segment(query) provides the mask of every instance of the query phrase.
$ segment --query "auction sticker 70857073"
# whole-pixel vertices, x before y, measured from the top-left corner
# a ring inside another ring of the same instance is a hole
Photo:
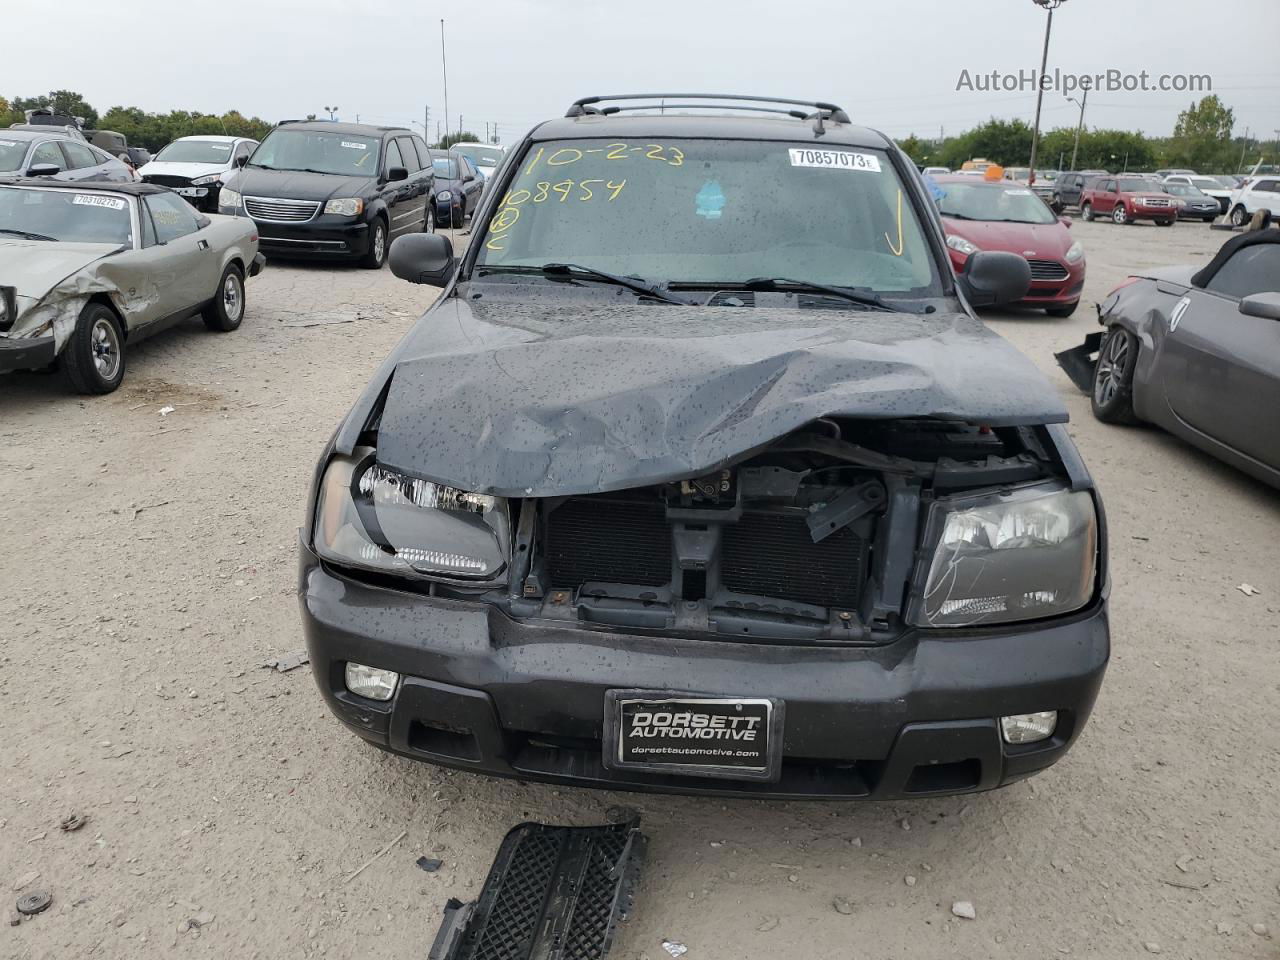
[[[788,152],[791,166],[796,167],[825,168],[856,171],[881,172],[879,159],[875,155],[846,151],[824,150],[808,148],[790,148]]]

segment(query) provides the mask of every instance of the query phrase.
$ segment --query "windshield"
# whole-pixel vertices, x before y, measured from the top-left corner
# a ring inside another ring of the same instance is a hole
[[[215,164],[224,165],[229,163],[233,147],[233,143],[204,140],[178,140],[164,147],[154,159],[158,161]]]
[[[1143,178],[1121,178],[1117,182],[1119,192],[1163,192],[1163,184]]]
[[[6,172],[19,170],[25,157],[29,143],[29,141],[24,140],[4,139],[2,130],[0,132],[0,171]]]
[[[1192,196],[1203,196],[1202,192],[1196,187],[1184,184],[1175,184],[1162,185],[1163,191],[1172,195],[1185,197]]]
[[[378,171],[379,138],[346,133],[278,128],[266,137],[252,155],[250,165],[285,170],[304,170],[321,173],[349,176],[375,176]]]
[[[943,194],[938,201],[941,215],[972,220],[1048,224],[1056,221],[1056,217],[1043,201],[1028,188],[982,183],[940,183]]]
[[[1214,178],[1206,176],[1199,176],[1190,178],[1191,183],[1202,190],[1207,189],[1220,190],[1222,185]]]
[[[495,167],[502,160],[504,153],[501,149],[495,147],[477,146],[457,144],[454,149],[470,159],[478,166],[485,167]]]
[[[454,159],[445,157],[433,157],[432,163],[434,172],[437,177],[454,180],[459,179],[457,163]]]
[[[26,234],[59,241],[123,244],[132,245],[131,218],[128,201],[122,197],[59,189],[49,190],[0,186],[0,241]]]
[[[672,139],[661,143],[581,139],[532,144],[479,242],[477,266],[539,267],[548,263],[571,263],[660,283],[732,284],[755,278],[781,278],[898,293],[936,294],[941,286],[926,239],[898,176],[882,151],[847,148],[819,149],[776,142]]]
[[[1219,185],[1234,189],[1239,182],[1239,178],[1228,175],[1213,177]]]

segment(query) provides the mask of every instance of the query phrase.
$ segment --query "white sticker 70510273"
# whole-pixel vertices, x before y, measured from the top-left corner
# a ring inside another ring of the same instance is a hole
[[[826,168],[857,171],[881,172],[879,159],[874,155],[845,151],[826,150],[807,148],[789,148],[790,165],[794,167]]]
[[[125,208],[127,202],[120,198],[90,195],[74,195],[72,200],[73,204],[94,206],[120,210]]]

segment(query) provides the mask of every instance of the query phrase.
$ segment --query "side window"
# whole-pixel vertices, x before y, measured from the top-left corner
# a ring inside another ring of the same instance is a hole
[[[74,141],[67,140],[62,142],[62,146],[68,158],[71,168],[76,169],[95,166],[103,163],[87,145]]]
[[[1277,192],[1278,181],[1274,180],[1264,180],[1259,182],[1255,189],[1257,192],[1264,192],[1273,193]]]
[[[420,171],[422,167],[418,160],[416,151],[411,140],[407,137],[397,137],[395,142],[400,152],[404,162],[403,164],[411,175]]]
[[[1271,243],[1248,246],[1237,251],[1214,276],[1207,286],[1208,290],[1235,298],[1241,298],[1264,292],[1280,292],[1280,244]]]
[[[387,140],[387,145],[384,170],[388,171],[395,166],[404,167],[405,165],[398,146],[394,139]]]
[[[48,141],[37,146],[32,155],[30,165],[45,164],[51,164],[57,167],[59,171],[67,170],[67,163],[56,142]]]
[[[141,225],[142,248],[147,248],[155,245],[157,241],[155,228],[148,207],[145,203],[139,203],[139,221]]]
[[[175,194],[166,193],[146,196],[146,201],[151,213],[158,241],[164,243],[194,233],[198,227],[195,211],[185,201]]]
[[[418,155],[420,166],[424,169],[433,169],[433,164],[429,149],[421,137],[414,135],[412,140]]]

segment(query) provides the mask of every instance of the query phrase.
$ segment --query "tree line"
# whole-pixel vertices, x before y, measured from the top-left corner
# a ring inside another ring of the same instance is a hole
[[[1168,167],[1184,167],[1207,173],[1229,173],[1254,164],[1266,149],[1260,140],[1233,137],[1234,113],[1214,94],[1193,103],[1180,113],[1172,137],[1149,137],[1139,132],[1110,129],[1083,129],[1080,133],[1075,169],[1095,169],[1145,171]],[[898,144],[917,164],[958,169],[964,161],[980,156],[1005,166],[1028,166],[1033,134],[1031,126],[1021,120],[992,119],[945,141],[927,140],[911,134]],[[1041,132],[1037,163],[1040,169],[1070,169],[1077,128],[1072,126]]]

